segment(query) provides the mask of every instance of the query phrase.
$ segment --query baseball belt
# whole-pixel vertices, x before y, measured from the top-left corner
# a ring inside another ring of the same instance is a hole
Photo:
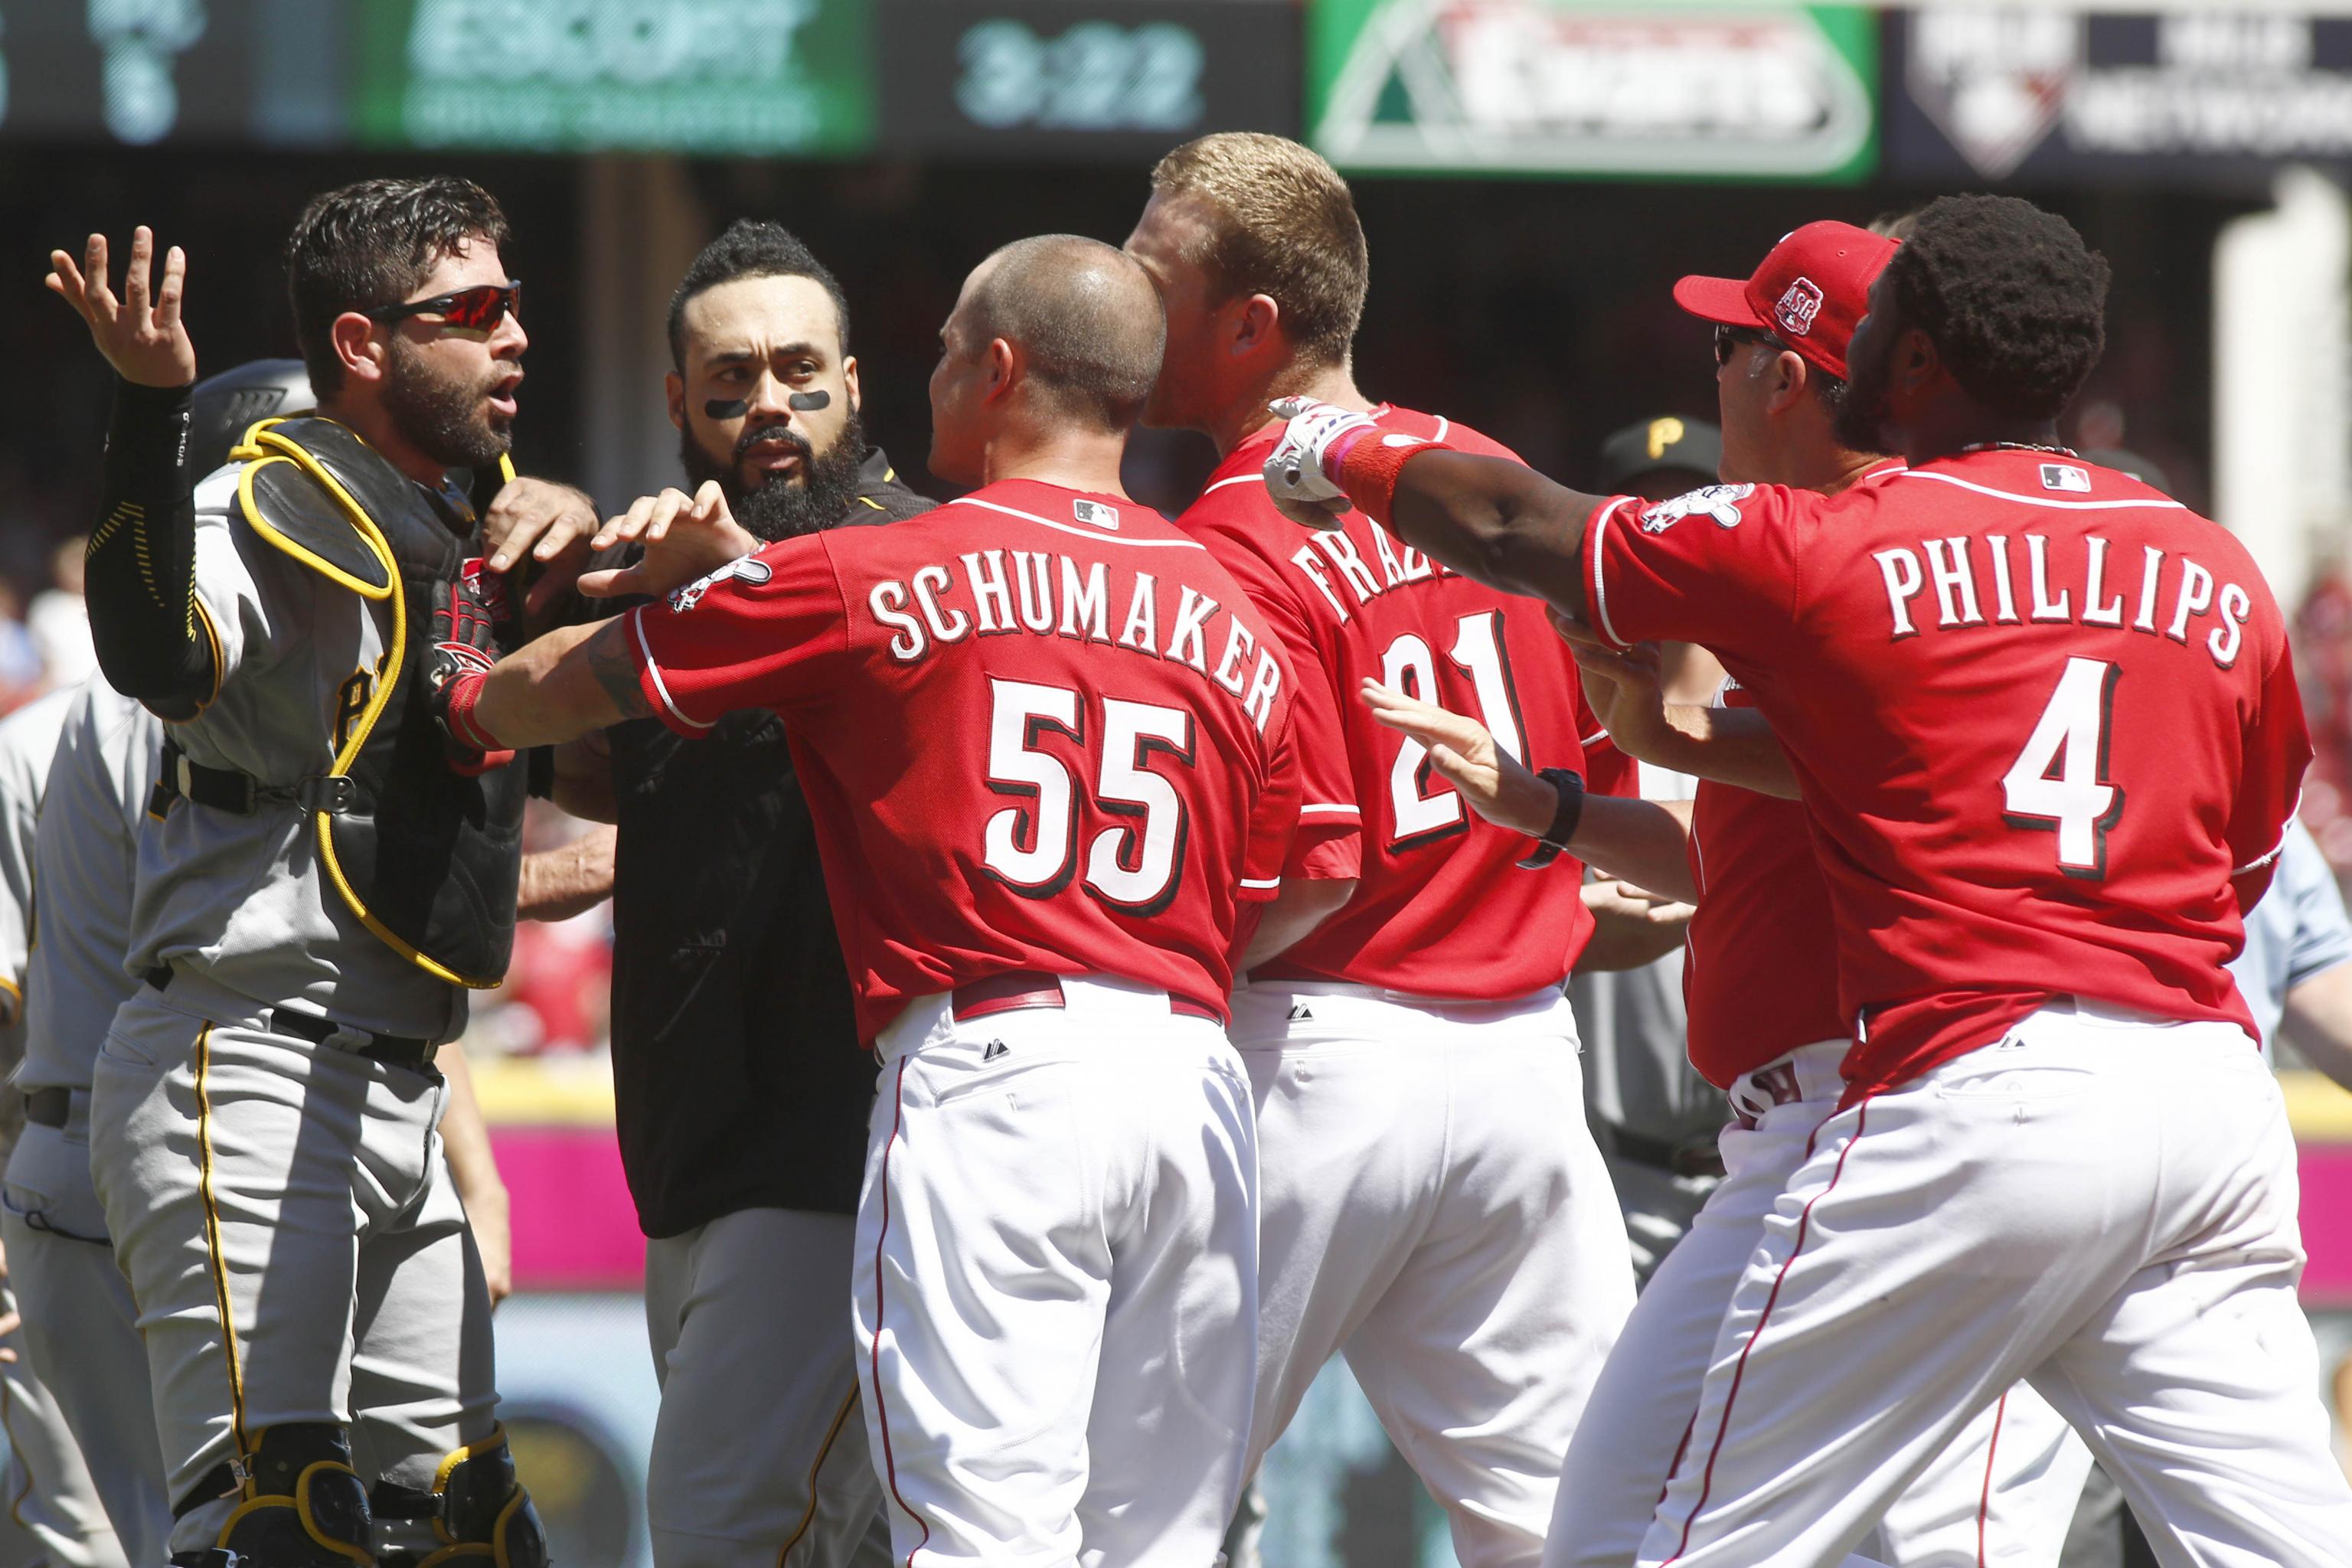
[[[957,987],[950,997],[954,1017],[963,1021],[1003,1012],[1034,1008],[1062,1009],[1067,1005],[1060,977],[1041,972],[1018,971],[994,975]],[[1171,1013],[1223,1023],[1223,1013],[1202,1003],[1169,993],[1169,1006]]]
[[[280,1006],[263,1009],[258,1020],[261,1027],[325,1045],[338,1033],[356,1037],[365,1042],[350,1052],[425,1076],[436,1076],[435,1058],[437,1047],[427,1039],[372,1031],[339,1023],[323,1016]],[[174,972],[168,964],[158,964],[146,972],[145,983],[160,991],[169,989]]]

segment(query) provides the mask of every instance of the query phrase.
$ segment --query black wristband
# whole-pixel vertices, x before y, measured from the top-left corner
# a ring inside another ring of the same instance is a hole
[[[1558,799],[1552,822],[1541,836],[1537,849],[1517,862],[1519,868],[1540,869],[1549,866],[1564,853],[1568,842],[1573,838],[1580,821],[1586,789],[1582,776],[1567,769],[1549,767],[1539,770],[1538,776],[1553,785]]]
[[[143,499],[185,491],[199,476],[185,476],[194,384],[162,389],[131,383],[117,376],[106,447],[109,477]]]

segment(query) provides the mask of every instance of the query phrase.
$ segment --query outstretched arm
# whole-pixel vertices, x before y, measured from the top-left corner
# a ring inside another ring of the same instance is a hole
[[[1462,453],[1444,445],[1382,432],[1367,416],[1295,397],[1272,405],[1290,422],[1264,468],[1269,496],[1286,515],[1310,528],[1327,528],[1349,504],[1442,563],[1501,591],[1541,598],[1577,620],[1585,617],[1583,547],[1589,521],[1609,501],[1559,486],[1516,461]]]
[[[537,639],[488,668],[459,672],[441,687],[447,729],[463,744],[486,752],[561,743],[625,720],[649,716],[653,710],[645,696],[627,641],[635,627],[634,614],[589,626],[561,628]]]
[[[118,378],[102,474],[100,514],[91,531],[86,563],[86,589],[94,647],[103,672],[115,688],[168,719],[190,718],[210,699],[220,675],[218,657],[194,595],[194,521],[186,456],[195,354],[180,316],[186,264],[179,247],[170,248],[151,304],[152,232],[137,227],[119,300],[108,282],[108,241],[91,234],[80,267],[63,251],[52,251],[46,285],[80,313]]]

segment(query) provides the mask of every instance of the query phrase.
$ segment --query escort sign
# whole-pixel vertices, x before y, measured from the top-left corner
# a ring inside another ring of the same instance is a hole
[[[1949,5],[1916,7],[1888,18],[1890,70],[1885,136],[1891,172],[1919,180],[2127,181],[2141,184],[2258,182],[2283,162],[2352,158],[2352,16],[2318,16],[2257,8],[2140,14],[2092,13],[2038,5]]]

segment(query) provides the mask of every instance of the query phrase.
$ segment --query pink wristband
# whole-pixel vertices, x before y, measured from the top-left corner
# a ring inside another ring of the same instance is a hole
[[[1391,518],[1398,479],[1404,463],[1414,456],[1435,450],[1456,450],[1442,441],[1392,441],[1385,431],[1364,430],[1334,450],[1327,466],[1327,475],[1359,510],[1386,527]],[[1384,438],[1369,439],[1377,433]]]
[[[469,670],[453,679],[449,685],[445,709],[450,731],[461,743],[485,752],[505,750],[504,745],[483,728],[475,715],[475,709],[487,677],[488,671]]]

